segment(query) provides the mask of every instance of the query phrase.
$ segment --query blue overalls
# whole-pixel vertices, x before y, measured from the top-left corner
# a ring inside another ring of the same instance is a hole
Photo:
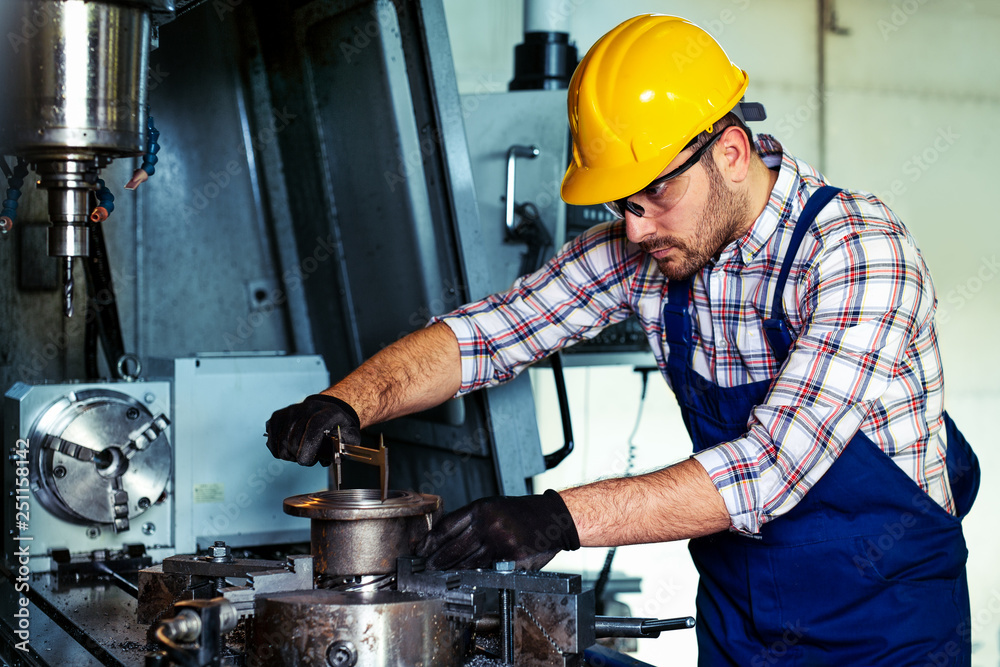
[[[965,439],[945,413],[948,470],[959,516],[946,512],[860,430],[832,466],[791,511],[763,525],[758,540],[729,531],[691,540],[689,548],[701,577],[697,595],[699,666],[829,665],[838,667],[970,665],[970,614],[965,566],[967,553],[960,521],[972,505],[979,485],[979,463]],[[690,280],[669,284],[663,322],[669,347],[668,373],[696,451],[744,436],[752,407],[764,402],[771,380],[730,387],[717,386],[691,370],[691,323],[688,311]],[[786,358],[792,341],[784,324],[781,293],[802,238],[817,214],[840,190],[827,186],[813,194],[798,221],[779,275],[771,318],[764,323],[769,344],[780,364]]]

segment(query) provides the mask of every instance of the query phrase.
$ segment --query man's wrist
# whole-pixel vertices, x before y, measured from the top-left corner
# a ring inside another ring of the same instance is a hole
[[[570,551],[579,549],[581,545],[577,529],[571,513],[559,493],[549,488],[541,495],[546,505],[545,513],[552,517],[555,526],[559,527],[563,539],[562,550]]]
[[[320,393],[308,396],[306,400],[317,400],[327,402],[338,406],[342,408],[348,417],[352,418],[355,425],[360,429],[360,420],[356,411],[348,402],[338,397],[324,393]]]

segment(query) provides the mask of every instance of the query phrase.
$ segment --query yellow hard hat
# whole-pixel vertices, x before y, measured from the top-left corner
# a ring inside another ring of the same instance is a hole
[[[698,135],[738,105],[748,85],[747,73],[733,64],[713,37],[693,23],[678,17],[653,14],[631,18],[604,35],[588,52],[573,74],[568,93],[569,122],[573,140],[573,158],[562,181],[561,194],[566,203],[582,205],[602,203],[631,195],[645,187]]]

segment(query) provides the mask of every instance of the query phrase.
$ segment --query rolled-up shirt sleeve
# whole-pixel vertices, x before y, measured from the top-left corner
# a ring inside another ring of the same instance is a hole
[[[909,236],[880,229],[854,231],[820,249],[797,284],[785,286],[785,303],[795,299],[799,328],[788,357],[774,381],[764,403],[753,408],[745,436],[719,444],[696,454],[726,503],[734,531],[756,534],[763,524],[790,510],[832,465],[866,419],[882,425],[888,417],[883,399],[892,382],[920,383],[920,346],[933,339],[934,293],[924,263]]]
[[[433,318],[429,324],[444,322],[454,331],[459,343],[462,365],[462,384],[456,396],[508,381],[532,363],[563,347],[597,335],[604,327],[629,317],[630,272],[641,253],[626,242],[622,224],[608,223],[593,228],[568,244],[538,271],[517,280],[509,290],[467,305],[445,315]]]

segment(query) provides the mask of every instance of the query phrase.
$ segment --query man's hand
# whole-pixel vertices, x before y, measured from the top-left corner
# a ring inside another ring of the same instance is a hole
[[[347,403],[337,398],[323,394],[310,395],[301,402],[274,412],[266,424],[267,438],[267,447],[276,458],[297,462],[302,465],[310,466],[319,461],[324,467],[331,464],[333,456],[333,443],[327,436],[332,435],[336,436],[339,428],[342,440],[345,444],[360,445],[360,422],[354,409]]]
[[[483,498],[445,516],[417,547],[416,554],[427,558],[427,569],[466,569],[490,567],[497,561],[515,561],[520,569],[540,569],[559,551],[579,549],[580,544],[573,518],[557,491],[549,490],[542,495]]]

